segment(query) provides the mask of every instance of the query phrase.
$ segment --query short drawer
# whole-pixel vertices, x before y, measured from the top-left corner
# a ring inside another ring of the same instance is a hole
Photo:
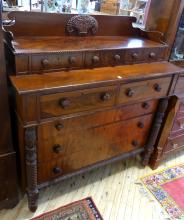
[[[180,148],[184,148],[184,132],[183,134],[175,138],[168,138],[168,141],[165,148],[164,147],[164,152],[167,153],[171,152],[175,150],[179,150]]]
[[[169,77],[164,77],[166,78],[162,78],[144,81],[126,84],[121,85],[120,90],[118,102],[121,103],[125,103],[133,101],[137,101],[143,99],[149,99],[156,98],[164,96],[166,96],[168,92],[171,80],[171,78]]]
[[[40,55],[32,55],[31,66],[32,73],[33,72],[44,72],[62,69],[72,69],[79,68],[83,66],[83,54],[81,53],[76,53],[72,52],[74,53],[63,53]]]
[[[73,154],[82,154],[84,151],[84,155],[91,154],[98,154],[90,160],[96,160],[96,158],[101,157],[97,160],[102,160],[111,157],[115,156],[121,153],[130,151],[139,147],[143,147],[146,141],[153,118],[153,113],[148,115],[132,119],[104,125],[100,126],[83,129],[79,129],[79,128],[75,130],[64,128],[60,131],[56,130],[56,128],[48,129],[50,128],[48,124],[40,126],[38,129],[38,162],[44,162],[62,157],[69,157]],[[129,131],[134,131],[133,134]],[[90,164],[94,161],[89,161]],[[85,158],[81,158],[82,161]],[[97,153],[98,151],[102,154]]]
[[[41,96],[41,117],[44,118],[57,116],[67,114],[83,111],[88,110],[100,108],[100,107],[111,106],[115,104],[115,99],[117,91],[115,90],[117,90],[115,86],[111,86],[109,87],[105,87],[86,90],[81,90],[73,92],[58,93],[49,95],[45,95]]]

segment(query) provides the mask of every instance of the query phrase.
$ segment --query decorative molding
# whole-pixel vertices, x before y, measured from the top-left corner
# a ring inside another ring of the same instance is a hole
[[[72,35],[72,34],[81,36],[85,36],[89,34],[94,35],[97,33],[98,29],[98,24],[97,20],[93,17],[89,15],[75,15],[77,16],[73,16],[68,22],[66,26],[66,29],[69,34]]]
[[[142,162],[144,166],[148,165],[150,158],[154,150],[155,145],[157,140],[158,135],[162,125],[166,110],[167,110],[168,104],[168,98],[164,98],[160,100],[156,115],[155,117],[151,131],[146,145],[145,150],[143,157],[143,162]]]
[[[36,153],[37,136],[36,127],[29,127],[25,129],[25,148],[26,166],[27,184],[27,185],[28,205],[30,210],[33,212],[36,211],[37,207],[38,196],[39,192],[37,186],[37,151]]]

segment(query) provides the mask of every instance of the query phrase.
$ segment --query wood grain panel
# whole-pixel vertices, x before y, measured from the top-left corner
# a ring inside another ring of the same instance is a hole
[[[120,89],[119,99],[118,102],[120,103],[124,103],[131,102],[137,100],[143,99],[160,97],[165,96],[167,95],[171,81],[171,78],[169,77],[165,77],[167,78],[162,78],[158,79],[150,80],[139,82],[122,85]]]
[[[60,137],[60,143],[62,147],[63,145],[63,150],[57,160],[56,159],[52,162],[47,163],[51,153],[53,152],[48,152],[46,147],[45,158],[41,157],[47,162],[38,164],[38,176],[39,182],[45,181],[46,179],[48,180],[53,177],[53,165],[58,166],[58,160],[60,164],[59,168],[63,171],[59,174],[61,175],[77,170],[81,168],[101,161],[121,154],[127,152],[132,151],[145,145],[151,124],[154,115],[150,114],[148,115],[126,121],[123,121],[107,125],[89,129],[69,133],[64,135]],[[47,176],[43,176],[49,173],[49,171],[42,172],[42,169],[49,169],[51,173]],[[139,127],[139,123],[143,123],[143,128]],[[132,136],[130,130],[134,131]],[[44,141],[49,141],[49,137],[48,139]],[[42,147],[42,153],[44,152]],[[44,164],[48,164],[45,166]]]
[[[41,101],[41,117],[44,118],[62,115],[77,112],[88,110],[95,109],[102,107],[111,106],[115,104],[115,98],[117,91],[115,90],[117,90],[115,86],[110,86],[112,87],[106,87],[98,88],[87,90],[81,90],[73,92],[63,93],[58,93],[49,95],[41,96],[40,103]]]

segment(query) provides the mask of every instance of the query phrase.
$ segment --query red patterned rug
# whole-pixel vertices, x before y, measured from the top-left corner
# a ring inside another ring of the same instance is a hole
[[[160,172],[155,173],[151,175],[141,178],[141,180],[146,187],[159,202],[168,214],[170,218],[171,219],[176,220],[184,220],[184,164],[169,168],[168,168]]]
[[[41,215],[31,219],[32,220],[103,220],[103,219],[98,210],[92,199],[92,198],[89,197],[84,199],[67,205],[56,209],[52,211],[41,214]]]

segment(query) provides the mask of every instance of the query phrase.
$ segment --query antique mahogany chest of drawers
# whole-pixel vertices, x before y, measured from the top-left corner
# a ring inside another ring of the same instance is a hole
[[[35,211],[37,207],[38,192],[42,187],[77,174],[105,164],[138,154],[142,154],[142,164],[147,165],[154,148],[168,104],[168,97],[173,95],[177,79],[182,72],[181,68],[175,66],[165,61],[165,56],[168,46],[162,42],[160,32],[146,32],[132,27],[133,18],[128,17],[75,15],[65,15],[17,12],[9,15],[11,19],[15,18],[15,25],[5,28],[5,42],[11,84],[13,89],[14,102],[13,107],[16,115],[22,175],[22,184],[28,195],[29,210]]]

